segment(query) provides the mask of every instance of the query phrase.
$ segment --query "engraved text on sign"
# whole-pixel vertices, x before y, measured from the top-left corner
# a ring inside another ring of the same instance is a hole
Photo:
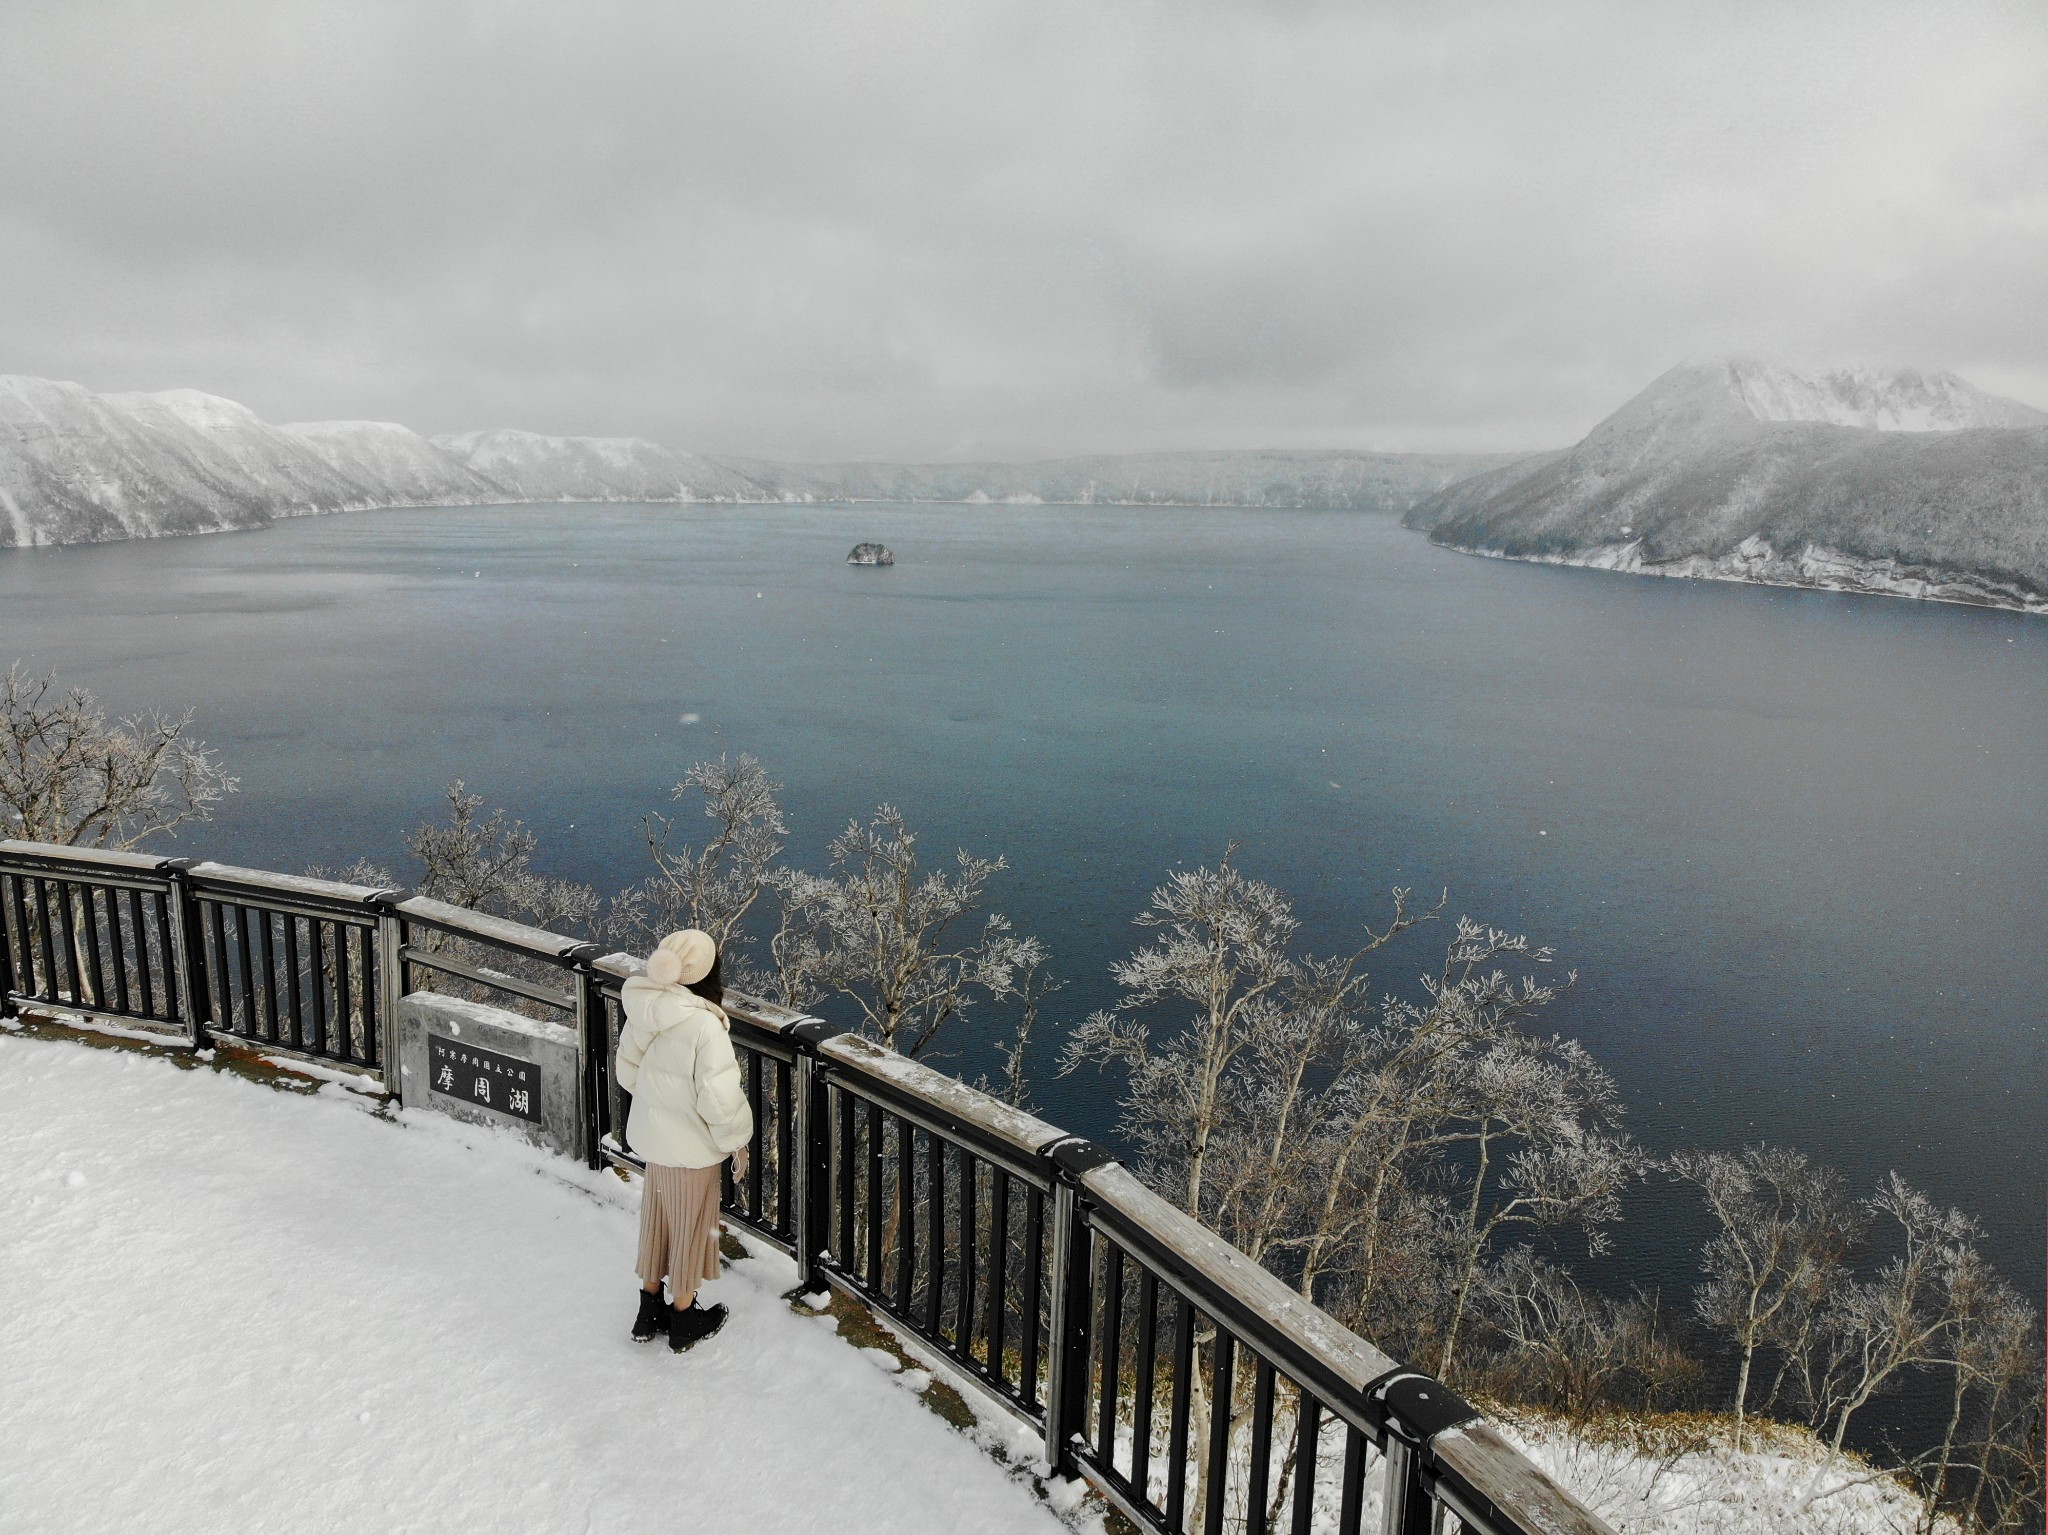
[[[541,1073],[538,1065],[438,1035],[428,1034],[430,1086],[434,1094],[536,1123],[541,1121],[539,1098]]]

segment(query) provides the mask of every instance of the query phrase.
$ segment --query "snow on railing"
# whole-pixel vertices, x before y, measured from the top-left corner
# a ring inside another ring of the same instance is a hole
[[[825,1021],[731,993],[726,1004],[758,1130],[748,1173],[724,1187],[725,1216],[795,1256],[802,1290],[841,1289],[872,1307],[961,1384],[1041,1436],[1050,1474],[1083,1477],[1140,1528],[1168,1535],[1299,1535],[1333,1527],[1344,1535],[1601,1535],[1609,1529],[1439,1381],[1404,1367],[1148,1189],[1104,1149]],[[639,1166],[621,1133],[628,1102],[611,1077],[624,983],[640,961],[505,920],[404,893],[194,861],[0,840],[0,1006],[92,1015],[177,1034],[196,1048],[223,1042],[377,1076],[396,1094],[399,1000],[417,989],[442,991],[571,1024],[580,1047],[579,1143],[590,1166]]]

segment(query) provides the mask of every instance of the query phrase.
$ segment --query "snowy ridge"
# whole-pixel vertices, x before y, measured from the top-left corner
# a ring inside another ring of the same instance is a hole
[[[592,501],[659,502],[766,500],[760,487],[746,477],[703,458],[639,439],[558,437],[507,429],[432,438],[434,447],[498,487],[503,497],[519,501]]]
[[[96,395],[76,384],[0,375],[0,547],[64,544],[260,527],[277,517],[387,507],[535,503],[795,503],[864,500],[1030,505],[1039,503],[1357,508],[1393,513],[1464,477],[1509,461],[1505,456],[1300,452],[1185,453],[1016,463],[799,465],[709,458],[639,439],[552,436],[507,428],[427,438],[398,423],[332,420],[271,426],[234,401],[192,390]]]
[[[1428,495],[1469,476],[1514,461],[1515,455],[1378,453],[1338,450],[1310,451],[1248,450],[1105,456],[1025,462],[778,464],[747,460],[729,460],[778,500],[939,502],[972,505],[1138,505],[1280,508],[1331,508],[1400,513]]]
[[[363,492],[350,509],[358,507],[443,504],[469,504],[503,495],[500,486],[455,461],[424,437],[399,424],[363,421],[296,423],[280,427]]]
[[[1626,572],[1870,592],[2038,612],[2048,610],[2048,414],[1976,390],[1953,375],[1844,369],[1821,374],[1737,360],[1672,369],[1598,425],[1576,446],[1455,483],[1412,508],[1405,520],[1448,547],[1471,553]]]
[[[1952,373],[1850,366],[1822,372],[1807,371],[1747,357],[1723,363],[1736,396],[1759,421],[1805,421],[1886,431],[1951,431],[1985,427],[2023,427],[2048,425],[2048,414],[2013,400],[1984,393]]]

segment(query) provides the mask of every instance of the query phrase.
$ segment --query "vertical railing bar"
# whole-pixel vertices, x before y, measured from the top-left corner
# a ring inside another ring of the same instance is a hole
[[[376,1044],[376,1058],[383,1066],[386,1093],[399,1097],[402,1087],[397,1035],[399,1010],[406,988],[406,966],[403,956],[407,925],[404,918],[389,903],[394,893],[379,892],[375,990],[366,989],[366,1014],[371,996],[375,998],[375,1017],[365,1021]]]
[[[747,1211],[749,1219],[759,1225],[765,1225],[763,1205],[763,1185],[766,1148],[757,1128],[756,1138],[757,1142],[750,1155],[747,1182]],[[748,1077],[749,1097],[757,1127],[767,1124],[767,1105],[763,1097],[763,1057],[759,1051],[748,1051]]]
[[[866,1171],[867,1180],[866,1215],[867,1227],[865,1235],[866,1283],[877,1297],[884,1294],[882,1231],[883,1193],[883,1111],[879,1103],[868,1100],[866,1117],[867,1122]]]
[[[252,949],[247,907],[238,901],[232,905],[235,920],[236,958],[245,1026],[240,1032],[253,1039],[259,1037],[259,1006],[255,988]],[[234,1028],[234,1021],[230,1018],[229,1027]]]
[[[104,1010],[106,1006],[106,992],[101,939],[99,934],[97,888],[89,883],[82,883],[78,885],[79,901],[85,929],[85,945],[89,975],[90,997],[95,1008]]]
[[[585,943],[557,957],[554,963],[567,970],[573,999],[579,1070],[578,1079],[582,1150],[587,1169],[594,1172],[606,1166],[601,1141],[605,1100],[610,1090],[611,1059],[608,1009],[601,977],[592,964],[601,952],[596,945]],[[729,1158],[723,1164],[729,1176],[731,1165]]]
[[[30,923],[24,891],[28,882],[26,876],[17,874],[9,877],[9,892],[15,920],[14,929],[20,948],[21,963],[15,978],[15,989],[24,995],[39,996],[43,993],[36,975],[36,952],[35,935]]]
[[[837,1087],[837,1132],[834,1149],[837,1175],[837,1222],[838,1240],[836,1256],[843,1268],[851,1275],[858,1265],[854,1249],[855,1181],[855,1112],[854,1095],[843,1087]]]
[[[196,1048],[204,1044],[205,1002],[207,995],[203,974],[194,976],[192,957],[183,926],[186,897],[182,874],[172,873],[172,890],[151,892],[151,904],[156,916],[156,930],[164,957],[165,1019],[178,1019],[181,1006]]]
[[[214,1021],[222,1028],[231,1032],[235,1029],[235,986],[233,973],[230,967],[227,933],[228,924],[226,907],[216,901],[203,903],[205,909],[210,912],[218,986],[214,992]]]
[[[1259,1353],[1256,1357],[1252,1410],[1252,1438],[1246,1478],[1246,1514],[1245,1535],[1267,1535],[1269,1487],[1275,1388],[1275,1369],[1270,1359]]]
[[[1043,1191],[1028,1185],[1026,1193],[1023,1293],[1021,1309],[1021,1352],[1019,1382],[1020,1396],[1027,1408],[1037,1409],[1044,1402],[1039,1389],[1040,1346],[1041,1274],[1045,1256]]]
[[[975,1309],[977,1298],[979,1232],[978,1228],[979,1160],[962,1146],[958,1151],[961,1170],[962,1204],[959,1224],[961,1281],[954,1340],[957,1353],[970,1364],[974,1363]]]
[[[1204,1482],[1204,1535],[1222,1535],[1228,1486],[1229,1454],[1232,1435],[1234,1395],[1234,1336],[1218,1323],[1212,1345],[1210,1438]]]
[[[927,1202],[929,1215],[926,1236],[928,1255],[928,1288],[926,1298],[925,1333],[934,1343],[941,1339],[940,1324],[945,1275],[946,1229],[945,1203],[945,1144],[935,1132],[926,1130],[928,1186]]]
[[[806,1038],[796,1064],[794,1100],[798,1117],[795,1138],[799,1153],[794,1160],[793,1246],[798,1254],[798,1289],[806,1293],[816,1294],[825,1287],[819,1268],[819,1253],[829,1239],[829,1206],[830,1132],[826,1086],[819,1072],[814,1046]]]
[[[793,1237],[796,1229],[792,1206],[794,1114],[793,1075],[789,1062],[777,1060],[774,1067],[777,1101],[776,1143],[777,1159],[776,1182],[778,1231]]]
[[[1104,1470],[1114,1470],[1115,1434],[1119,1396],[1123,1293],[1123,1250],[1117,1243],[1104,1240],[1102,1344],[1098,1401],[1097,1461]]]
[[[304,978],[300,961],[299,918],[290,913],[282,913],[280,917],[283,934],[286,1015],[289,1021],[291,1046],[302,1051],[307,1049],[302,991]]]
[[[1320,1433],[1321,1401],[1297,1384],[1297,1438],[1290,1535],[1312,1535],[1312,1528]]]
[[[335,953],[334,983],[335,1015],[340,1033],[340,1056],[352,1062],[361,1061],[354,1015],[355,989],[350,982],[354,959],[352,951],[359,929],[352,923],[338,921],[333,924]]]
[[[141,891],[135,887],[127,891],[130,925],[135,941],[135,962],[134,973],[143,1015],[153,1018],[163,1017],[170,1009],[158,1010],[155,996],[154,971],[149,954],[149,929],[145,919]]]
[[[1177,1309],[1168,1453],[1167,1524],[1173,1530],[1182,1529],[1185,1504],[1188,1441],[1193,1390],[1193,1347],[1195,1327],[1195,1313],[1192,1299],[1176,1291]]]
[[[140,1007],[132,1005],[130,991],[130,972],[127,960],[127,944],[123,929],[121,891],[111,888],[104,891],[108,933],[108,956],[113,976],[117,1007],[125,1016],[148,1017],[147,998]]]
[[[1007,1380],[1005,1352],[1009,1280],[1009,1233],[1010,1179],[1006,1169],[998,1166],[991,1170],[991,1201],[990,1220],[991,1240],[989,1298],[987,1306],[988,1328],[988,1373],[999,1387]]]
[[[168,888],[152,894],[159,917],[161,940],[167,955],[165,966],[173,995],[169,1013],[184,1020],[189,1039],[195,1050],[207,1047],[210,1042],[205,1029],[211,1010],[206,980],[202,932],[197,930],[200,920],[190,884],[189,860],[170,860],[163,866]]]
[[[1154,1398],[1157,1349],[1157,1276],[1149,1267],[1141,1264],[1138,1305],[1133,1416],[1133,1441],[1131,1486],[1150,1505],[1149,1477],[1150,1443]]]
[[[1354,1425],[1347,1423],[1342,1472],[1339,1535],[1360,1535],[1362,1514],[1366,1440],[1362,1432]]]
[[[59,975],[49,911],[49,900],[45,882],[39,875],[32,882],[36,915],[36,927],[42,942],[45,976],[42,991],[46,999],[54,1002],[60,1000]]]
[[[0,1018],[10,1018],[16,1015],[16,1006],[12,999],[16,988],[15,933],[10,919],[11,907],[10,894],[17,876],[0,869]]]
[[[255,910],[257,933],[256,944],[262,981],[261,991],[263,999],[264,1025],[263,1039],[273,1043],[280,1043],[280,1013],[277,985],[275,942],[272,924],[273,913],[264,907]]]
[[[73,1006],[84,1006],[85,979],[80,970],[78,954],[79,947],[71,898],[71,887],[69,881],[57,881],[59,900],[58,905],[60,924],[63,935],[66,967],[70,982],[68,992]]]
[[[1076,1178],[1054,1151],[1053,1249],[1048,1274],[1052,1289],[1048,1351],[1048,1381],[1045,1413],[1047,1458],[1055,1476],[1069,1476],[1075,1473],[1074,1444],[1085,1438],[1094,1234],[1085,1221]]]
[[[906,1117],[894,1116],[897,1146],[897,1177],[896,1220],[898,1231],[898,1245],[896,1269],[896,1303],[898,1314],[907,1317],[911,1315],[917,1258],[914,1201],[915,1165],[914,1158],[915,1142],[913,1125]]]
[[[313,918],[308,925],[311,946],[310,967],[310,997],[315,1047],[321,1054],[346,1056],[346,1050],[335,1052],[329,1029],[329,1004],[330,986],[327,933],[330,923]],[[339,924],[333,924],[335,935],[339,937]]]

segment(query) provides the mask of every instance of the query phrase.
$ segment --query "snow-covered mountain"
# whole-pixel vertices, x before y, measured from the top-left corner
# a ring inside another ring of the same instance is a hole
[[[1453,484],[1412,508],[1405,520],[1445,545],[1476,553],[1633,572],[1858,590],[2048,611],[2048,413],[1980,391],[1952,374],[1861,369],[1814,372],[1743,359],[1681,366],[1659,378],[1570,449],[1530,459]]]
[[[779,498],[798,501],[859,500],[977,503],[1021,503],[1338,508],[1400,513],[1431,493],[1462,478],[1514,460],[1512,455],[1249,450],[1089,457],[1031,462],[780,464],[746,460],[725,461]]]
[[[367,421],[332,421],[290,424],[280,427],[359,489],[362,504],[379,506],[475,504],[503,499],[504,488],[413,430],[395,423]]]
[[[96,395],[75,384],[0,375],[0,541],[13,545],[101,541],[166,533],[192,533],[261,525],[277,515],[338,509],[350,500],[350,484],[297,440],[231,402],[184,389],[157,395]]]
[[[0,375],[0,547],[92,542],[263,526],[277,517],[400,506],[484,504],[538,500],[606,501],[765,500],[772,496],[728,469],[651,444],[609,439],[547,438],[516,432],[478,434],[436,442],[393,422],[349,421],[271,425],[233,401],[191,390],[97,395],[74,383]]]
[[[1986,427],[2027,427],[2048,425],[2048,413],[2012,400],[1984,393],[1952,373],[1902,369],[1844,368],[1823,372],[1803,371],[1750,357],[1723,363],[1732,391],[1757,421],[1807,421],[1888,431],[1950,431]]]
[[[705,458],[639,439],[556,437],[509,429],[428,438],[394,422],[340,421],[271,426],[237,403],[195,391],[97,395],[75,384],[0,375],[0,547],[74,543],[263,526],[276,517],[383,507],[540,502],[799,502],[835,500],[1355,507],[1396,513],[1460,478],[1511,461],[1503,456],[1300,452],[1188,453],[1022,463],[801,465]]]
[[[613,501],[636,502],[752,501],[774,498],[746,476],[706,459],[640,439],[560,437],[503,429],[435,437],[433,445],[496,485],[512,499],[522,501]]]

